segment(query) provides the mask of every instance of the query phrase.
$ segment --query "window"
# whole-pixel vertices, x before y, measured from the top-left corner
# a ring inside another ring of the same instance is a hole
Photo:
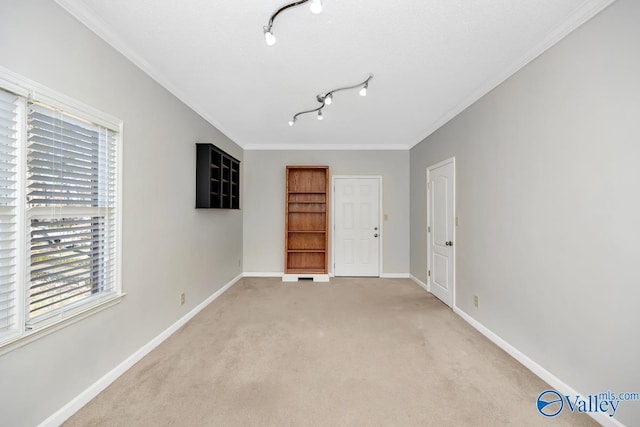
[[[12,75],[9,82],[0,69],[0,345],[15,341],[76,315],[89,312],[119,299],[121,293],[118,275],[118,235],[119,231],[118,180],[118,152],[121,123],[76,102]]]

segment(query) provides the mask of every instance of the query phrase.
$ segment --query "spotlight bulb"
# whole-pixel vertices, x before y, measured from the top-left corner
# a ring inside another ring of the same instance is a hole
[[[332,102],[332,96],[331,94],[327,94],[324,99],[324,101],[326,105],[330,105]]]
[[[294,125],[295,121],[293,120],[292,120],[288,122],[289,126],[292,127]]]
[[[312,13],[317,14],[321,13],[322,9],[322,7],[321,0],[312,0],[311,2],[310,9]]]
[[[364,86],[359,92],[360,95],[364,97],[365,96],[367,95],[367,86]]]
[[[266,44],[269,46],[273,46],[276,42],[276,37],[269,31],[265,31],[264,35],[265,37]]]
[[[323,120],[323,115],[321,110],[319,110],[318,113],[318,120]]]

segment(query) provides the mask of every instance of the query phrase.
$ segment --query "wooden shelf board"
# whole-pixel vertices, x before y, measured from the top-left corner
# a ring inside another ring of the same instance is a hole
[[[300,230],[299,231],[293,230],[288,230],[289,233],[321,233],[323,234],[327,232],[323,230],[321,231]]]
[[[326,205],[326,203],[324,202],[292,202],[290,199],[288,204],[293,205],[297,203],[303,205]]]
[[[291,211],[288,213],[293,214],[302,214],[306,213],[313,214],[324,214],[327,212],[323,211]]]
[[[324,191],[303,191],[299,192],[295,191],[291,191],[287,194],[325,194],[328,192]]]
[[[323,269],[287,269],[286,274],[326,274],[326,271]]]
[[[326,251],[322,249],[288,249],[288,252],[291,253],[325,253]]]

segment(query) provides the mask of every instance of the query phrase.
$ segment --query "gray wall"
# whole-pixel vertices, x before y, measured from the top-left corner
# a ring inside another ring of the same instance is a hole
[[[640,387],[640,341],[639,337],[640,261],[640,200],[638,187],[640,183],[640,1],[619,0],[411,150],[411,273],[426,283],[426,166],[455,155],[457,163],[457,213],[461,221],[457,229],[457,306],[568,384],[585,394],[606,391],[638,391]],[[640,423],[640,402],[621,403],[617,419],[630,425]],[[473,307],[473,295],[479,295],[480,308]]]
[[[388,220],[383,222],[383,274],[409,273],[409,170],[409,151],[256,151],[250,150],[245,152],[244,207],[244,272],[284,272],[284,218],[285,196],[285,165],[330,165],[330,175],[381,175],[383,179],[383,214],[388,214]]]
[[[123,120],[124,128],[123,288],[127,295],[120,304],[27,345],[0,356],[0,425],[25,426],[37,424],[56,411],[234,277],[240,273],[239,261],[242,255],[242,212],[195,210],[195,141],[213,142],[242,160],[242,150],[70,16],[51,0],[0,0],[0,65]],[[187,302],[183,307],[179,305],[179,292],[186,292]]]

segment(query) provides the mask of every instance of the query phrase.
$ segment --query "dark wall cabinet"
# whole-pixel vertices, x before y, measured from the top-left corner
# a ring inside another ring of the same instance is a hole
[[[197,143],[196,184],[196,208],[240,209],[240,161],[236,159],[212,144],[206,143]]]

